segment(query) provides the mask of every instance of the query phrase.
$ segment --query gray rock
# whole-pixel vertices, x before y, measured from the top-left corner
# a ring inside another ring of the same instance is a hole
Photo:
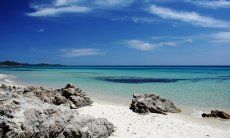
[[[66,87],[61,89],[60,92],[61,94],[62,92],[62,96],[63,96],[74,104],[76,104],[74,105],[78,108],[83,107],[89,105],[91,105],[93,102],[90,98],[86,96],[86,95],[83,91],[78,88],[77,89],[73,86],[69,86],[67,85]]]
[[[230,119],[230,115],[222,111],[217,110],[213,110],[212,109],[211,114],[208,114],[204,113],[203,112],[202,117],[213,117],[217,118],[218,117],[224,119]]]
[[[8,87],[4,84],[3,83],[0,87],[2,89],[7,89]]]
[[[74,85],[73,85],[69,83],[65,86],[65,89],[71,88],[75,88]]]
[[[93,138],[100,137],[102,138],[110,136],[115,130],[114,125],[107,120],[102,118],[97,118],[86,116],[82,116],[78,114],[77,110],[72,110],[70,107],[71,104],[75,109],[81,107],[88,105],[92,103],[91,99],[82,94],[71,93],[71,96],[68,98],[64,97],[61,90],[57,90],[47,89],[43,87],[36,87],[31,86],[27,87],[21,92],[21,89],[15,89],[12,93],[12,97],[0,102],[0,136],[8,138],[14,137],[15,138],[36,138],[55,137],[59,138],[70,137],[77,138],[75,137],[89,138]],[[75,88],[67,88],[74,90],[70,90],[76,92]]]
[[[131,104],[130,109],[137,113],[149,113],[149,112],[153,113],[166,114],[168,112],[174,113],[178,113],[182,111],[181,110],[175,106],[173,102],[167,99],[162,98],[157,95],[153,94],[142,94],[140,95],[133,95],[132,103]]]
[[[89,98],[87,97],[75,96],[70,96],[69,98],[71,102],[72,100],[73,104],[76,104],[74,105],[78,108],[90,105],[94,102]]]
[[[59,93],[55,93],[52,100],[52,103],[56,105],[59,105],[67,103],[68,100],[63,96]]]

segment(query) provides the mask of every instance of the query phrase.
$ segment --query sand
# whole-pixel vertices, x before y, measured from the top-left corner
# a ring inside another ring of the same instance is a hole
[[[209,124],[202,121],[198,122],[190,118],[180,114],[172,114],[164,115],[156,114],[140,115],[135,113],[130,110],[128,106],[111,104],[107,103],[95,103],[91,106],[85,107],[78,109],[80,114],[89,115],[96,117],[101,117],[106,118],[110,121],[115,125],[117,130],[115,132],[111,137],[118,138],[136,138],[151,138],[155,137],[166,138],[173,137],[171,138],[188,137],[193,137],[200,138],[205,137],[205,138],[209,137],[218,138],[230,138],[230,125],[218,126]]]

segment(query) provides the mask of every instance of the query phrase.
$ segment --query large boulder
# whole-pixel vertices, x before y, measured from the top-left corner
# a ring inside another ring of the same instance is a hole
[[[22,89],[16,88],[13,90],[21,93],[26,97],[35,96],[41,100],[48,103],[52,103],[56,105],[67,104],[70,108],[72,104],[74,104],[76,108],[85,107],[83,106],[91,105],[93,102],[81,89],[77,88],[70,84],[68,84],[63,88],[55,90],[51,89],[47,89],[43,87],[29,86],[26,87]],[[8,88],[7,86],[3,86],[2,90],[8,90]],[[5,98],[2,98],[3,99],[5,100]],[[1,95],[0,98],[1,99]]]
[[[43,138],[47,137],[54,138],[54,137],[61,138],[83,138],[92,138],[97,137],[102,138],[109,137],[115,130],[114,125],[104,118],[97,118],[88,116],[80,115],[77,110],[71,110],[74,109],[69,106],[73,104],[78,105],[73,108],[75,109],[81,107],[86,106],[92,103],[91,99],[87,97],[83,93],[79,94],[79,89],[75,90],[72,86],[64,89],[74,89],[72,94],[67,98],[62,95],[62,91],[58,90],[47,89],[40,87],[29,86],[25,88],[20,89],[18,88],[13,91],[10,91],[11,95],[9,95],[10,97],[5,100],[0,102],[0,137],[11,138],[11,137],[20,138],[38,138],[42,137]],[[7,87],[7,93],[9,92]]]
[[[132,103],[131,104],[130,109],[137,113],[153,113],[166,114],[167,112],[174,113],[178,113],[182,111],[177,107],[175,106],[173,102],[167,99],[163,98],[160,97],[160,96],[153,94],[142,94],[140,95],[133,95]]]
[[[222,111],[217,110],[213,110],[212,109],[211,114],[208,114],[204,113],[203,112],[202,117],[213,117],[217,118],[218,117],[224,119],[230,119],[230,115]]]
[[[59,90],[62,95],[63,96],[74,104],[76,108],[85,107],[83,106],[91,105],[93,102],[90,98],[86,96],[85,92],[84,92],[78,88],[75,88],[73,85],[69,84],[68,84],[64,87],[66,88],[61,88],[63,89]],[[72,106],[71,107],[72,109]]]

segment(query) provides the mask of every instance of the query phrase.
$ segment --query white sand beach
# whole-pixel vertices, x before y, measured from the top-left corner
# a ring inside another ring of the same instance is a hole
[[[137,114],[131,111],[128,106],[109,104],[111,103],[95,103],[91,106],[85,107],[78,109],[80,114],[85,114],[97,117],[102,117],[106,118],[110,121],[115,125],[117,129],[111,137],[117,137],[122,138],[127,137],[144,138],[163,137],[167,138],[171,137],[175,138],[182,137],[196,137],[202,138],[200,137],[226,138],[230,138],[230,122],[228,121],[229,124],[228,127],[224,126],[220,126],[212,125],[203,121],[199,122],[180,114],[176,114],[170,113],[168,115],[154,114],[143,115]]]

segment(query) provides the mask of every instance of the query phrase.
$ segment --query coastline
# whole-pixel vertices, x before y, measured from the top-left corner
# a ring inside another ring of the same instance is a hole
[[[79,114],[92,116],[102,118],[100,117],[106,118],[114,124],[117,129],[111,137],[230,137],[230,122],[225,120],[219,119],[209,119],[197,118],[182,113],[178,114],[169,113],[168,115],[153,114],[141,115],[137,114],[129,110],[129,105],[123,104],[118,104],[118,103],[94,99],[93,98],[94,102],[92,106],[88,106],[77,109],[79,112]],[[3,83],[7,85],[11,85],[22,86],[21,84],[18,85],[14,83],[10,82],[4,82],[9,76],[0,73],[0,84]]]

